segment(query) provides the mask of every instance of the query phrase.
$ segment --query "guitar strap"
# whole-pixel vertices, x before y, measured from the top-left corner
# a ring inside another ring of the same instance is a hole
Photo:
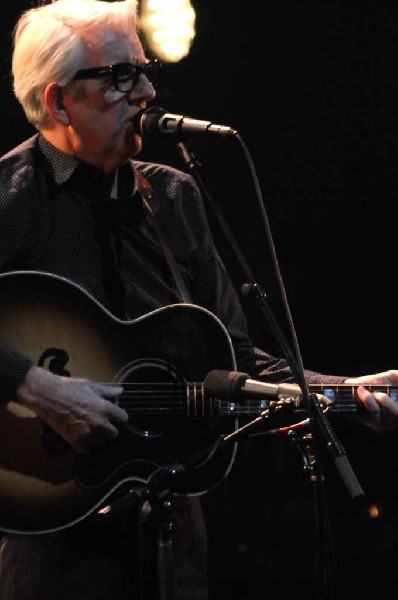
[[[153,192],[152,187],[146,178],[137,170],[138,176],[138,184],[140,192],[142,196],[144,205],[147,210],[157,235],[166,259],[167,263],[172,274],[181,299],[183,303],[192,303],[189,292],[183,279],[173,253],[166,241],[151,204]]]

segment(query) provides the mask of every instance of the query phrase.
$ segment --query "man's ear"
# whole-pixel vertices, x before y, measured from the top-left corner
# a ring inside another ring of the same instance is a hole
[[[46,86],[44,93],[44,101],[46,105],[48,111],[52,119],[61,123],[65,125],[70,125],[70,120],[68,114],[63,102],[63,98],[62,87],[53,82]]]

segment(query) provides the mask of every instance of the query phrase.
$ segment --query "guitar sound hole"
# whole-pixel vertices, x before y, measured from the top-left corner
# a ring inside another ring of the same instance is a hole
[[[127,428],[135,434],[147,438],[154,438],[163,436],[175,428],[176,420],[184,416],[186,382],[184,378],[172,364],[164,360],[153,358],[146,358],[133,361],[125,366],[117,375],[116,381],[123,384],[125,390],[120,405],[128,411],[130,416]]]

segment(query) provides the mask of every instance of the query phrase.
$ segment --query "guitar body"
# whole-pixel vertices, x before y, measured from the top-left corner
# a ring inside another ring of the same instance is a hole
[[[54,432],[31,412],[12,401],[0,405],[0,530],[13,533],[43,533],[63,529],[76,523],[136,486],[147,484],[158,471],[175,464],[189,465],[182,476],[172,482],[172,493],[194,495],[205,493],[224,479],[232,466],[236,450],[235,444],[215,446],[221,435],[234,430],[234,419],[201,414],[201,404],[196,405],[196,397],[176,396],[169,392],[166,412],[164,401],[146,400],[144,389],[127,426],[121,427],[119,437],[85,455],[78,455]],[[128,390],[151,383],[160,384],[162,389],[187,389],[186,382],[202,382],[211,369],[236,369],[232,344],[224,326],[212,313],[196,305],[177,304],[164,307],[132,321],[119,321],[83,289],[60,277],[38,272],[13,272],[0,275],[0,339],[33,359],[35,364],[67,376],[87,378],[106,383],[119,382]],[[202,460],[192,468],[191,459],[203,454]]]

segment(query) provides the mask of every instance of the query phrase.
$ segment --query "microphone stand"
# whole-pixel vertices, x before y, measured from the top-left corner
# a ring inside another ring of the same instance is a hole
[[[310,480],[314,485],[316,521],[318,533],[318,552],[319,560],[316,561],[315,599],[335,600],[334,584],[335,564],[324,485],[324,475],[319,450],[319,437],[323,438],[326,446],[332,454],[339,472],[352,497],[364,494],[325,414],[320,408],[316,395],[310,394],[299,347],[279,268],[271,232],[263,202],[259,203],[267,233],[267,239],[269,243],[281,294],[292,337],[295,353],[291,349],[266,301],[265,293],[257,283],[233,235],[216,203],[199,174],[200,163],[194,153],[185,141],[179,140],[176,146],[185,165],[196,181],[202,194],[210,204],[248,282],[241,287],[245,291],[252,291],[275,336],[302,391],[304,400],[307,406],[309,418],[310,434],[307,438],[307,445],[309,450]],[[241,144],[250,168],[258,198],[262,196],[256,173],[251,160],[249,152],[239,134],[235,132],[235,136]]]
[[[158,553],[157,557],[158,573],[158,594],[159,600],[175,600],[174,560],[172,540],[173,522],[172,486],[174,481],[179,477],[185,474],[186,468],[181,464],[176,464],[156,470],[149,479],[148,484],[148,499],[151,515],[157,526],[158,530]]]
[[[202,452],[195,457],[191,458],[186,465],[176,464],[160,467],[152,473],[146,484],[132,489],[127,496],[135,497],[139,502],[139,509],[141,521],[147,523],[151,522],[157,528],[157,596],[159,600],[175,600],[174,560],[172,540],[173,522],[173,516],[172,489],[175,481],[186,473],[188,468],[198,463],[202,458]],[[136,571],[139,588],[138,592],[140,600],[145,600],[148,596],[144,583],[145,575],[143,551],[141,546],[138,551],[139,563]],[[121,500],[126,504],[126,499]]]
[[[185,463],[177,463],[156,469],[149,478],[146,484],[130,491],[139,499],[141,505],[140,509],[143,520],[147,522],[151,519],[158,529],[158,543],[157,568],[158,578],[157,583],[159,600],[175,600],[174,558],[172,541],[173,521],[173,507],[172,498],[176,483],[186,475],[204,462],[215,452],[220,445],[233,440],[233,436],[221,436],[212,446],[200,451],[186,459]],[[144,600],[147,596],[144,590],[143,579],[142,556],[139,564],[141,572],[140,579],[140,599]],[[236,435],[240,434],[236,430]]]

